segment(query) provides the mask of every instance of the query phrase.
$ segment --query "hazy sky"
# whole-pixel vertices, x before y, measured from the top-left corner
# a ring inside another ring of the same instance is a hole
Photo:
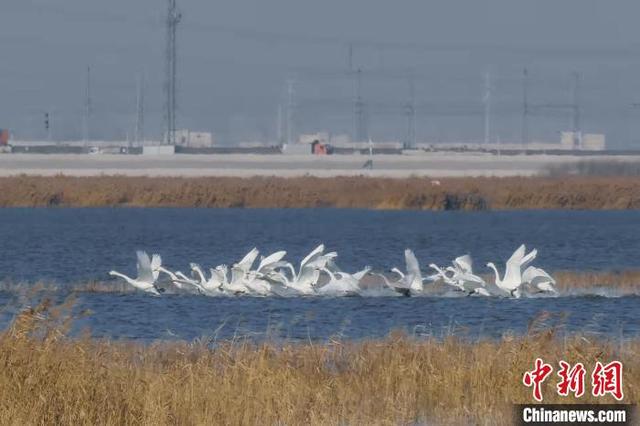
[[[522,97],[521,76],[523,67],[530,69],[531,103],[539,105],[530,124],[533,139],[557,139],[559,131],[568,129],[570,112],[560,106],[570,102],[572,71],[580,72],[583,130],[606,133],[612,146],[621,147],[638,140],[640,110],[630,106],[640,100],[640,2],[629,0],[444,0],[438,1],[412,0],[232,1],[177,0],[184,16],[179,31],[179,127],[211,131],[224,143],[276,137],[277,104],[283,104],[287,77],[295,80],[298,131],[305,132],[324,130],[353,133],[354,79],[347,75],[348,44],[353,43],[353,67],[363,69],[363,96],[367,105],[370,133],[376,139],[402,138],[407,120],[401,115],[409,94],[407,75],[411,72],[415,81],[418,139],[433,141],[481,140],[483,133],[482,101],[485,70],[491,70],[495,114],[493,135],[507,141],[519,139]],[[165,0],[59,0],[3,0],[0,34],[0,127],[8,127],[21,138],[44,138],[44,111],[51,111],[54,138],[80,138],[86,66],[92,67],[94,113],[91,126],[93,138],[122,138],[134,128],[136,75],[143,73],[146,79],[146,134],[157,138],[162,132]]]

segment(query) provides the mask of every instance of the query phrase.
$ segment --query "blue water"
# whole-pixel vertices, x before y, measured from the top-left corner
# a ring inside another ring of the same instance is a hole
[[[637,255],[640,251],[640,212],[538,211],[469,213],[457,212],[399,212],[321,209],[309,210],[107,209],[1,209],[0,214],[0,275],[10,282],[55,282],[61,286],[93,280],[110,281],[106,273],[112,269],[135,275],[135,249],[160,253],[169,268],[187,270],[190,260],[209,266],[237,261],[255,245],[265,253],[285,249],[290,260],[296,263],[321,241],[340,254],[338,264],[347,271],[370,265],[382,271],[395,266],[403,267],[403,249],[412,247],[423,266],[431,262],[443,264],[466,252],[473,255],[477,271],[483,272],[486,261],[504,261],[521,242],[540,250],[536,264],[548,270],[616,270],[640,268]],[[404,298],[294,299],[260,298],[216,299],[184,295],[171,295],[155,298],[143,294],[81,293],[76,309],[92,311],[87,318],[77,321],[76,328],[89,327],[94,335],[146,339],[247,336],[322,341],[334,336],[354,339],[383,336],[398,328],[412,334],[437,336],[452,335],[497,337],[507,332],[524,333],[530,320],[545,310],[562,316],[563,330],[613,336],[635,336],[640,334],[640,297],[609,298],[593,296],[514,300],[434,297],[409,299]],[[11,308],[20,305],[14,294],[3,294],[0,303]]]
[[[235,336],[265,339],[281,338],[298,341],[325,341],[330,338],[360,339],[364,337],[383,337],[395,330],[402,330],[412,335],[440,338],[451,335],[467,338],[498,337],[509,331],[518,334],[526,333],[529,321],[544,311],[558,315],[567,315],[563,319],[557,318],[549,324],[560,323],[566,333],[578,332],[606,336],[634,336],[640,333],[639,297],[611,298],[596,297],[514,300],[503,300],[480,298],[380,298],[288,299],[269,298],[215,299],[194,296],[173,298],[167,301],[160,298],[144,297],[140,295],[116,298],[110,295],[83,297],[83,305],[94,312],[84,323],[100,336],[116,336],[139,339],[176,338],[190,339],[206,336],[228,339]]]

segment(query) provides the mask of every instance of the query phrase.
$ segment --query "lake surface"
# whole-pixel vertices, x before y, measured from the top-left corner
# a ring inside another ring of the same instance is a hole
[[[61,287],[90,280],[111,281],[107,274],[112,268],[135,276],[135,249],[161,253],[165,266],[186,271],[191,260],[208,267],[236,262],[255,245],[265,254],[284,249],[294,264],[321,242],[339,253],[338,264],[349,272],[369,265],[382,272],[394,266],[404,268],[403,249],[413,248],[424,269],[428,263],[448,264],[454,257],[470,252],[477,272],[487,272],[483,266],[488,260],[501,264],[521,242],[540,251],[535,264],[548,270],[619,270],[640,268],[640,212],[531,211],[466,213],[456,212],[375,211],[323,209],[303,210],[165,209],[0,209],[0,274],[6,281],[32,283],[41,281],[57,283]],[[563,329],[569,332],[585,332],[611,336],[637,336],[640,332],[640,297],[609,298],[593,296],[511,300],[456,297],[311,299],[243,298],[216,299],[186,295],[168,295],[157,298],[137,293],[81,293],[76,309],[90,309],[92,315],[76,323],[76,328],[89,327],[95,335],[141,339],[176,338],[191,339],[207,335],[226,339],[235,335],[322,341],[334,336],[356,339],[384,335],[396,329],[427,336],[461,335],[471,337],[497,337],[506,332],[525,333],[529,321],[543,311],[564,315]],[[2,316],[4,324],[21,304],[14,294],[2,293],[0,303],[7,308]]]

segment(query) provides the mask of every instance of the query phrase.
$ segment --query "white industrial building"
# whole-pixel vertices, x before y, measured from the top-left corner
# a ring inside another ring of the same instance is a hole
[[[606,149],[606,139],[604,134],[586,134],[570,132],[562,132],[561,141],[562,149],[570,150],[575,149],[589,151],[602,151]]]
[[[189,130],[177,130],[175,136],[176,144],[180,146],[190,147],[195,148],[208,148],[214,146],[214,138],[212,133],[208,132],[197,132]]]

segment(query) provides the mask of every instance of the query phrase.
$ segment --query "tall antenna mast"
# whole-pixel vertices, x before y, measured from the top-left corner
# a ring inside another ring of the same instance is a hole
[[[524,68],[523,73],[523,113],[522,118],[521,139],[521,143],[526,146],[529,142],[528,116],[529,115],[528,92],[528,72],[527,68]]]
[[[287,145],[291,145],[294,141],[295,123],[295,110],[296,106],[295,101],[295,81],[291,76],[287,81],[287,99],[286,122],[286,141]]]
[[[171,145],[175,145],[176,129],[176,119],[177,101],[176,97],[177,85],[177,46],[176,39],[177,27],[181,20],[182,16],[177,7],[176,0],[168,0],[168,7],[166,25],[166,77],[165,88],[166,92],[165,111],[165,143]]]
[[[144,74],[139,74],[137,81],[136,109],[136,120],[135,137],[135,141],[138,146],[144,141],[145,135],[144,121],[145,107],[145,81]]]
[[[368,139],[367,131],[366,118],[365,104],[362,97],[362,70],[359,68],[356,73],[356,85],[355,110],[355,136],[356,142],[362,142]]]
[[[92,111],[91,88],[91,68],[87,67],[86,81],[85,100],[84,104],[83,125],[83,142],[85,147],[87,146],[90,136],[90,120]]]
[[[485,74],[485,92],[483,100],[484,102],[485,123],[484,124],[484,144],[486,145],[490,143],[491,137],[491,111],[492,91],[491,74],[489,70]]]
[[[407,120],[407,130],[406,139],[404,144],[406,148],[414,148],[416,143],[416,122],[415,99],[415,86],[413,76],[409,76],[408,80],[409,90],[409,98],[405,106],[405,113]]]
[[[572,88],[572,112],[571,127],[573,135],[573,143],[574,149],[582,149],[581,117],[579,93],[580,89],[580,75],[577,71],[572,74],[573,85]]]

